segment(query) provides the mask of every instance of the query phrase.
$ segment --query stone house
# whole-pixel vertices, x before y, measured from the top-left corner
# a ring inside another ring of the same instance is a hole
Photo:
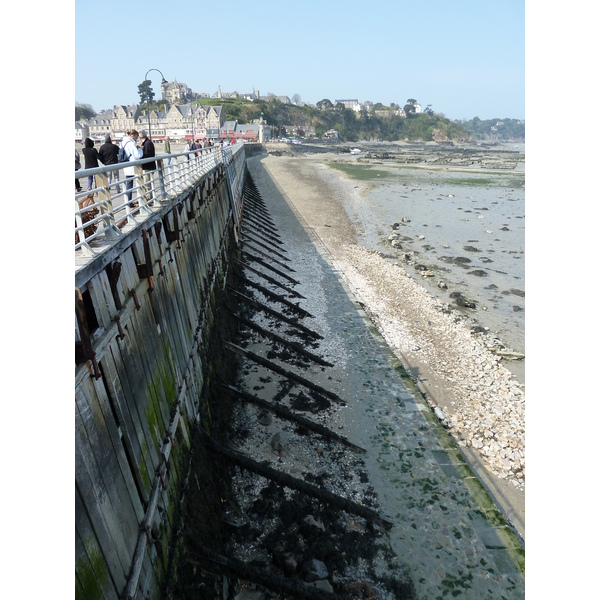
[[[237,123],[237,121],[225,121],[220,129],[220,138],[231,139],[235,138],[235,134]]]
[[[176,81],[166,83],[161,85],[162,100],[165,100],[171,104],[176,104],[189,99],[192,94],[191,90],[185,83],[181,83]]]
[[[134,128],[141,111],[139,105],[136,104],[132,105],[115,105],[113,108],[113,115],[111,119],[112,133],[116,139],[122,138],[127,130]]]
[[[255,119],[252,123],[239,123],[236,121],[227,121],[222,125],[219,136],[221,139],[234,140],[253,142],[262,142],[271,140],[271,128],[262,120]]]
[[[113,135],[112,125],[111,121],[112,117],[112,111],[108,110],[107,111],[103,111],[94,117],[88,119],[87,123],[89,131],[88,135],[92,140],[97,141],[104,142],[104,138],[107,133]]]
[[[89,127],[86,120],[81,120],[75,123],[75,142],[83,142],[85,138],[89,137]]]
[[[148,111],[141,111],[137,119],[135,128],[141,133],[142,129],[148,131],[150,121],[150,133],[154,141],[162,141],[167,134],[168,122],[167,113],[163,111],[159,111],[151,109],[148,116]]]

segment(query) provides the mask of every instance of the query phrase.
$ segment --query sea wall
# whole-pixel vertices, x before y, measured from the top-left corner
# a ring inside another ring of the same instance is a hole
[[[245,170],[245,152],[238,152],[228,165],[219,165],[174,200],[130,232],[117,248],[97,258],[76,273],[75,472],[76,598],[158,598],[171,562],[171,548],[176,528],[176,514],[189,462],[191,427],[202,419],[202,400],[212,370],[208,349],[227,276],[241,211],[241,194]]]

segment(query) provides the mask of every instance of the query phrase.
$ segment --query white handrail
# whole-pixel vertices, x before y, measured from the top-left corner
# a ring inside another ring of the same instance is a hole
[[[75,171],[75,178],[83,180],[92,175],[96,186],[94,190],[77,192],[75,196],[75,252],[86,258],[95,254],[93,241],[103,242],[103,248],[124,235],[128,230],[142,222],[159,209],[172,202],[214,168],[221,164],[227,167],[237,152],[242,149],[242,144],[225,147],[217,146],[173,154],[165,154],[155,157],[95,168]],[[122,176],[120,171],[132,165],[135,171],[135,176],[131,179]],[[156,169],[144,171],[142,165],[156,161]],[[116,180],[109,182],[109,173],[117,172]],[[131,187],[127,190],[128,181]]]

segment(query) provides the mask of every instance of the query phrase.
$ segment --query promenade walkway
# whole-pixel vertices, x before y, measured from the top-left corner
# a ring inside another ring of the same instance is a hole
[[[506,522],[402,368],[347,288],[319,239],[305,225],[282,190],[263,167],[258,157],[247,160],[248,169],[284,244],[296,280],[301,283],[296,289],[305,298],[297,304],[314,316],[309,325],[324,337],[319,349],[334,367],[325,369],[315,367],[307,378],[330,390],[348,403],[328,416],[327,426],[342,433],[354,443],[366,449],[364,463],[380,509],[394,523],[389,532],[389,543],[399,562],[407,567],[419,598],[425,600],[456,597],[476,600],[524,598],[524,549],[512,529]],[[325,464],[287,465],[292,470],[326,470],[335,467]],[[250,390],[265,379],[250,374],[246,383]],[[245,451],[255,451],[259,444],[251,439]],[[289,462],[303,459],[290,450]]]

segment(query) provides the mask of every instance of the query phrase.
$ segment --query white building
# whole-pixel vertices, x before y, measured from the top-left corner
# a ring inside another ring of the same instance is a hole
[[[347,99],[345,100],[335,100],[334,105],[338,103],[340,103],[344,104],[345,108],[348,109],[352,110],[356,112],[360,112],[361,108],[362,108],[360,104],[357,99]]]

